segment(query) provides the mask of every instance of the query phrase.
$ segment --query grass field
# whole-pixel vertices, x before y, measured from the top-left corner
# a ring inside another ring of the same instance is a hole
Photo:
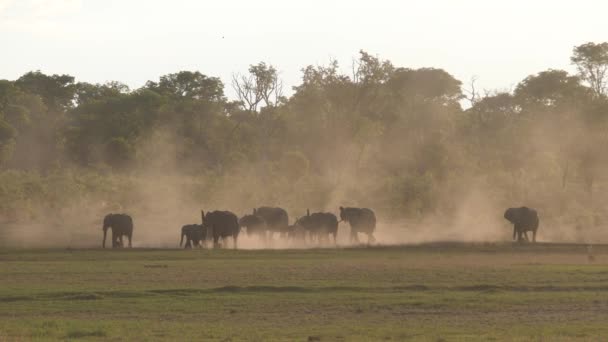
[[[303,250],[195,250],[191,251],[139,249],[125,250],[0,250],[0,341],[73,339],[106,340],[203,340],[236,341],[240,340],[329,341],[423,340],[438,341],[504,340],[564,341],[575,340],[595,341],[608,339],[608,246],[594,246],[595,261],[590,263],[584,245],[430,244],[417,246]]]

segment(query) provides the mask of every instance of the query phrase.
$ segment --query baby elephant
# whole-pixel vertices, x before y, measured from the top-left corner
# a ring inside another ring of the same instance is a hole
[[[189,225],[184,225],[181,230],[181,235],[180,246],[181,248],[185,235],[186,239],[186,243],[184,248],[192,248],[192,244],[197,247],[202,247],[201,241],[205,241],[206,237],[206,231],[203,226],[204,225],[198,224],[191,224]]]

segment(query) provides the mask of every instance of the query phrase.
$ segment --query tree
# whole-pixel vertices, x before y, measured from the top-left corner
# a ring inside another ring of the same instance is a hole
[[[178,98],[187,98],[199,100],[220,101],[224,101],[224,86],[221,80],[216,77],[209,77],[197,71],[193,72],[189,71],[179,71],[181,72],[161,76],[159,82],[148,81],[145,87],[160,94],[167,95]]]
[[[243,105],[245,110],[253,112],[257,111],[259,106],[262,102],[267,107],[276,107],[283,99],[283,87],[282,82],[278,76],[278,72],[274,66],[268,65],[264,62],[261,62],[256,65],[250,65],[248,71],[249,75],[233,74],[232,81],[232,86],[236,93],[238,99]]]
[[[530,75],[518,84],[515,90],[515,96],[522,105],[531,105],[535,107],[544,106],[553,108],[578,102],[584,101],[585,97],[589,90],[582,85],[579,77],[569,75],[565,70],[558,70],[550,69],[534,75]]]
[[[596,96],[604,96],[608,95],[608,42],[596,44],[591,42],[575,47],[573,50],[573,54],[571,57],[571,62],[575,64],[582,78],[589,83],[590,86]]]
[[[427,68],[414,69],[404,68],[397,68],[388,82],[388,86],[394,93],[394,95],[406,100],[413,101],[417,100],[424,101],[432,101],[439,105],[448,106],[458,105],[458,103],[463,97],[461,88],[462,82],[456,79],[443,69]]]
[[[117,165],[127,160],[130,155],[134,153],[132,149],[133,142],[148,132],[158,120],[165,99],[157,93],[147,89],[143,89],[126,94],[119,93],[100,98],[95,101],[83,103],[69,113],[70,117],[70,122],[65,131],[66,144],[71,158],[81,164],[86,165],[100,161],[105,161],[112,164]],[[101,150],[109,153],[96,153]]]
[[[114,81],[103,84],[92,84],[84,82],[75,83],[75,100],[78,105],[84,104],[96,100],[102,100],[105,98],[129,93],[130,90],[128,86],[122,83]]]
[[[57,113],[69,108],[73,107],[73,103],[75,91],[74,77],[69,75],[48,75],[44,74],[39,71],[28,72],[15,81],[16,86],[23,90],[33,94],[39,95],[50,110]]]

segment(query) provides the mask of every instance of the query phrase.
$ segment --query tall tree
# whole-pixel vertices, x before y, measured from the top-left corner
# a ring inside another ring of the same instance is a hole
[[[189,71],[179,71],[181,72],[161,76],[159,82],[148,81],[145,87],[159,93],[180,98],[188,98],[200,100],[219,101],[224,100],[224,86],[222,82],[219,78],[206,76],[198,71],[193,72]]]
[[[39,71],[26,73],[15,81],[16,86],[23,90],[40,96],[50,111],[58,112],[72,107],[76,88],[74,82],[74,77],[69,75],[46,75]]]
[[[261,62],[255,65],[250,65],[247,75],[233,74],[232,86],[236,93],[238,99],[242,104],[246,110],[254,112],[258,110],[259,106],[262,104],[267,107],[273,107],[278,105],[283,99],[283,84],[275,67],[264,62]]]
[[[582,78],[589,83],[596,96],[604,96],[608,95],[608,42],[598,43],[598,44],[591,42],[575,47],[573,50],[573,55],[571,56],[571,60],[576,66]]]

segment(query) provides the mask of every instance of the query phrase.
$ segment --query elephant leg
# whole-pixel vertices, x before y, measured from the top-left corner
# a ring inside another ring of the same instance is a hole
[[[527,231],[524,230],[523,233],[524,238],[526,242],[529,242],[529,237],[528,239]]]
[[[114,232],[114,228],[112,231],[112,246],[113,248],[117,248],[118,246],[118,238],[116,234]]]
[[[214,248],[215,249],[219,248],[219,237],[214,237],[213,240],[214,240],[213,244]]]
[[[233,235],[233,249],[237,250],[235,249],[237,249],[237,245],[238,235]]]
[[[132,236],[130,233],[128,236],[128,247],[131,248],[132,248]]]
[[[188,236],[187,239],[187,240],[184,248],[186,249],[190,249],[192,247],[191,244],[191,240]]]
[[[517,229],[515,225],[514,224],[513,233],[513,238],[511,239],[516,240],[517,233]]]
[[[533,243],[536,243],[536,236],[537,230],[533,230]]]
[[[521,243],[522,241],[522,234],[520,230],[518,228],[516,235],[517,233],[517,242]]]

